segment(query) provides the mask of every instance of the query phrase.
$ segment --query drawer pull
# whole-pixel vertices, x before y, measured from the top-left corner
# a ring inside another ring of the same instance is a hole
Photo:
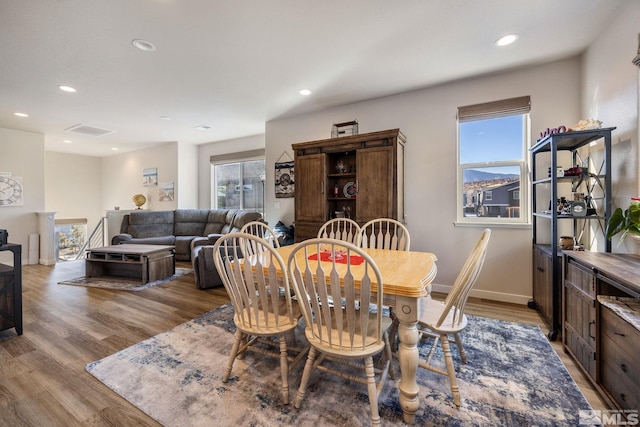
[[[614,334],[620,336],[624,337],[627,336],[623,333],[618,332],[614,332]]]
[[[627,364],[621,364],[620,366],[622,371],[626,373],[627,373],[628,369],[626,365]]]

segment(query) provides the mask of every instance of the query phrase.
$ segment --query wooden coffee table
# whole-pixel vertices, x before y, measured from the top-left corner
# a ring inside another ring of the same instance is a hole
[[[143,284],[165,278],[175,274],[175,246],[133,244],[122,244],[90,249],[87,251],[85,277],[121,277],[139,280]]]

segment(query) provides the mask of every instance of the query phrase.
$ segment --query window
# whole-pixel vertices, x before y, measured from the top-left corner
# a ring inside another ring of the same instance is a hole
[[[461,223],[524,223],[528,221],[526,168],[528,155],[530,98],[526,96],[499,101],[462,107],[458,107],[458,209],[457,221]]]
[[[212,209],[244,209],[259,212],[264,216],[265,172],[264,149],[255,151],[211,157],[212,168],[211,205]]]

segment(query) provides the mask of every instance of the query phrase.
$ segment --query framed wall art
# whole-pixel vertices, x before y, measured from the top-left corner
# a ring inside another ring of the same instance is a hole
[[[286,152],[284,152],[278,159],[275,164],[275,192],[276,198],[290,198],[295,196],[294,169],[294,162]],[[289,160],[287,161],[281,161],[285,155]]]

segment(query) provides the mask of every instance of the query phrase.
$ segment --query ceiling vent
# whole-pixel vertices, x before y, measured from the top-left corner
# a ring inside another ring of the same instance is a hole
[[[96,137],[105,135],[111,133],[116,132],[112,130],[81,124],[79,124],[66,129],[64,131],[91,136],[96,136]]]

